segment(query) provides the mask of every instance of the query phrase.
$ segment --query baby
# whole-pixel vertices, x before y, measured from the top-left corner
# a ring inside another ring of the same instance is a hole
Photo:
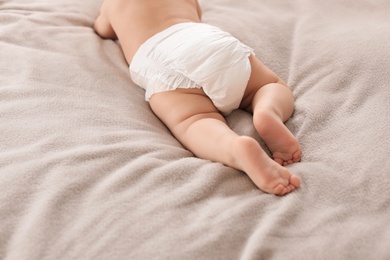
[[[131,79],[146,91],[146,97],[153,111],[183,145],[198,157],[221,163],[245,172],[258,188],[265,192],[280,195],[285,195],[301,185],[299,178],[288,171],[284,166],[300,161],[302,151],[297,140],[283,123],[292,115],[294,107],[294,98],[289,87],[257,58],[251,48],[245,45],[229,34],[213,26],[201,23],[201,9],[197,0],[105,0],[102,5],[100,14],[93,25],[95,30],[102,38],[118,39],[130,68]],[[255,128],[272,153],[273,161],[266,153],[255,139],[247,136],[239,136],[227,126],[224,116],[239,108],[252,113]]]

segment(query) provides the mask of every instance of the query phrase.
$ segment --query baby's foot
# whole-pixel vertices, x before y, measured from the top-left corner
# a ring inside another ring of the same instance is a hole
[[[278,195],[284,195],[292,191],[300,186],[300,181],[298,177],[292,174],[286,169],[268,157],[256,140],[249,137],[242,136],[237,139],[234,149],[234,159],[239,168],[248,174],[257,187],[266,192]]]
[[[266,144],[270,150],[272,154],[273,159],[279,164],[285,166],[300,161],[302,153],[299,143],[295,137],[289,130],[281,121],[277,115],[271,112],[260,112],[256,113],[256,117],[254,120],[255,127],[259,134]]]

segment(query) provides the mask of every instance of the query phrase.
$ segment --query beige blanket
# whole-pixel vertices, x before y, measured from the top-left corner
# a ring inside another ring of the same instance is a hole
[[[257,55],[292,87],[296,98],[296,110],[287,125],[300,141],[304,154],[302,162],[287,167],[302,179],[302,187],[283,198],[266,194],[256,188],[245,174],[217,163],[196,158],[179,144],[151,111],[144,99],[144,91],[132,83],[118,43],[98,37],[91,28],[99,10],[100,0],[0,0],[0,259],[267,259],[390,259],[390,137],[390,2],[386,0],[329,0],[325,1],[285,0],[206,0],[202,2],[204,22],[221,27],[255,49]],[[227,118],[229,124],[236,132],[257,138],[248,113],[237,111]]]

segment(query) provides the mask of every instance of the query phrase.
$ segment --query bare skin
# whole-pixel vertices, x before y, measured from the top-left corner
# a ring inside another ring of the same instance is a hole
[[[226,165],[245,172],[251,179],[257,187],[266,192],[278,195],[284,195],[301,186],[299,178],[288,171],[284,166],[300,161],[302,152],[297,140],[283,123],[292,115],[294,107],[294,99],[290,88],[274,73],[269,69],[256,57],[252,55],[249,58],[252,70],[241,104],[240,108],[252,113],[254,125],[259,134],[272,152],[273,160],[265,153],[257,141],[250,137],[238,135],[227,126],[225,119],[217,109],[202,89],[180,89],[154,94],[150,99],[150,106],[153,111],[183,145],[200,158],[222,163]],[[140,46],[153,35],[177,23],[190,22],[201,22],[201,10],[196,0],[106,0],[102,5],[101,12],[94,25],[95,30],[102,38],[119,39],[126,59],[129,65]]]

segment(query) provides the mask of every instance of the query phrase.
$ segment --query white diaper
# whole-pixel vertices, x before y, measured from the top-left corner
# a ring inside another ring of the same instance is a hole
[[[201,88],[212,101],[218,110],[227,115],[233,110],[238,108],[240,104],[251,73],[249,58],[250,54],[254,54],[253,49],[245,45],[228,33],[206,23],[178,23],[148,39],[139,49],[135,55],[130,65],[130,74],[133,82],[146,90],[145,97],[147,101],[155,93],[173,90],[180,88]]]

